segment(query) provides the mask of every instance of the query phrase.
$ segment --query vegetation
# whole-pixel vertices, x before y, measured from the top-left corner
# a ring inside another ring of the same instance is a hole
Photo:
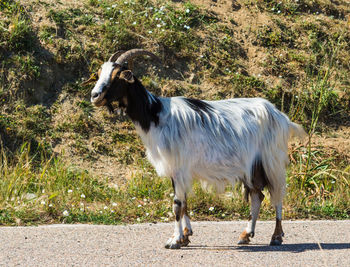
[[[0,0],[0,225],[22,225],[57,222],[87,222],[112,224],[125,222],[168,221],[171,217],[171,184],[169,180],[158,177],[145,157],[145,152],[131,122],[121,114],[109,115],[105,109],[95,109],[89,102],[90,88],[81,87],[80,82],[99,68],[101,63],[117,50],[141,47],[158,54],[162,59],[162,65],[145,60],[135,66],[136,74],[150,91],[163,96],[184,95],[190,97],[213,99],[260,96],[270,100],[293,120],[302,124],[310,135],[306,144],[291,144],[291,164],[288,170],[288,190],[284,206],[284,218],[350,218],[350,204],[350,34],[348,30],[350,18],[350,5],[344,0],[334,2],[327,0],[240,0],[229,3],[217,3],[213,5],[197,0],[182,2],[135,0],[85,0],[80,2],[65,0],[59,2]],[[193,219],[218,220],[245,219],[249,214],[249,205],[243,201],[240,184],[220,196],[202,190],[200,184],[196,182],[189,203]],[[263,203],[261,219],[272,219],[275,215],[267,197]]]

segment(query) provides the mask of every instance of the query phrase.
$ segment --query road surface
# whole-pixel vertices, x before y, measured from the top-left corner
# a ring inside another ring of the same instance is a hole
[[[164,248],[165,241],[172,235],[173,224],[167,223],[129,225],[123,226],[85,225],[53,225],[33,227],[0,227],[0,266],[151,266],[284,266],[301,266],[305,267],[314,266],[350,266],[350,220],[344,221],[283,221],[285,235],[284,244],[278,247],[272,247],[268,245],[274,229],[274,222],[258,221],[255,234],[250,245],[238,246],[236,242],[240,233],[245,228],[246,222],[193,222],[194,234],[188,247],[177,250],[168,250]]]

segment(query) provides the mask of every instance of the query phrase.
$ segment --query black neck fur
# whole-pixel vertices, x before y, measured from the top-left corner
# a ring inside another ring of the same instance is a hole
[[[162,108],[162,104],[158,97],[152,95],[151,98],[150,94],[136,77],[134,77],[135,81],[132,83],[128,84],[126,92],[127,99],[126,110],[127,115],[129,116],[134,123],[138,123],[146,133],[150,127],[152,122],[157,126],[159,122],[159,114]]]

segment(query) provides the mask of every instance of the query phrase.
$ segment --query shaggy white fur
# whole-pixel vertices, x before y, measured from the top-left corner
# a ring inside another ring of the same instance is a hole
[[[301,136],[304,132],[302,127],[290,121],[287,116],[279,111],[269,101],[259,98],[245,98],[215,101],[203,101],[206,105],[199,111],[192,108],[184,97],[160,98],[163,107],[159,117],[159,125],[151,125],[150,131],[145,132],[136,123],[136,128],[147,150],[147,157],[156,169],[158,175],[172,177],[176,185],[176,194],[183,195],[190,189],[193,177],[216,185],[219,191],[224,189],[227,183],[233,184],[242,179],[248,186],[252,186],[252,168],[257,160],[261,161],[270,185],[271,199],[273,205],[281,202],[285,191],[285,173],[288,162],[288,140],[291,135]]]

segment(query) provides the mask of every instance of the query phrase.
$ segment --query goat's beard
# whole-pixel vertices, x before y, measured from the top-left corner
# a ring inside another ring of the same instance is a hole
[[[108,104],[106,99],[105,98],[97,102],[93,102],[93,106],[94,105],[98,107],[104,106]]]
[[[118,101],[107,101],[107,103],[105,103],[105,105],[110,113],[112,114],[116,113],[117,114],[122,114],[124,113],[126,108],[123,104]]]

